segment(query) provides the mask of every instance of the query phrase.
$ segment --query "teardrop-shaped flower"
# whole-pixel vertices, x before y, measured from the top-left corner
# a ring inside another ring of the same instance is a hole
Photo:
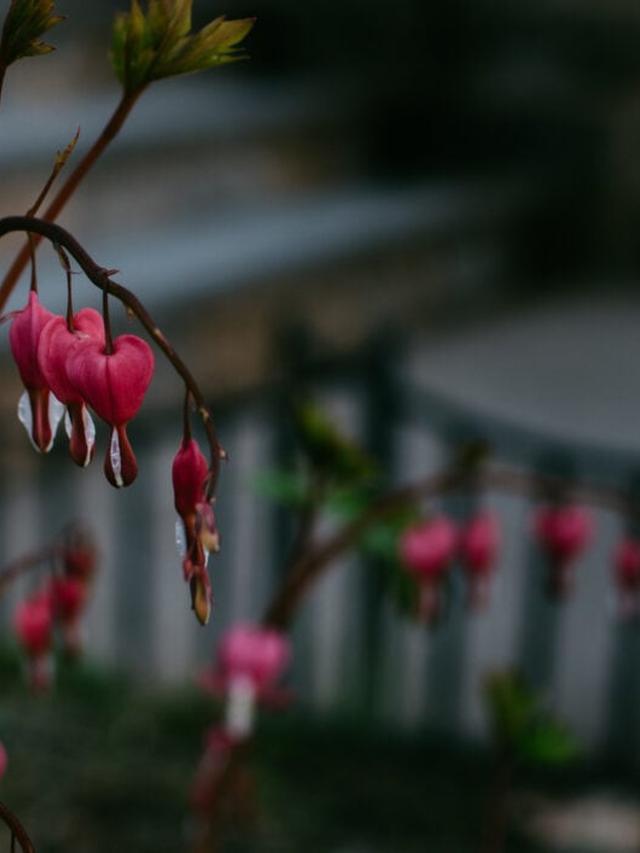
[[[437,577],[447,570],[454,556],[457,542],[456,528],[452,521],[444,516],[439,516],[406,530],[400,540],[400,552],[401,560],[409,571],[421,577]]]
[[[467,522],[460,533],[459,542],[460,557],[467,576],[468,588],[468,604],[473,609],[479,609],[487,604],[489,597],[490,577],[495,567],[495,563],[500,542],[500,533],[497,519],[490,512],[479,512]]]
[[[291,651],[289,642],[285,635],[277,630],[243,624],[235,626],[224,635],[218,651],[218,666],[221,677],[228,684],[238,677],[249,678],[258,694],[264,692],[276,682],[290,661]]]
[[[578,557],[586,549],[593,535],[593,518],[587,509],[573,504],[543,507],[538,510],[535,519],[535,533],[549,560],[549,570],[547,587],[550,598],[561,599],[568,594],[573,585],[574,566]]]
[[[53,614],[51,597],[47,594],[39,593],[18,604],[15,612],[14,625],[17,638],[26,653],[31,657],[39,657],[47,653],[51,648],[53,636]]]
[[[0,741],[0,780],[3,778],[6,772],[8,764],[8,755],[3,743]]]
[[[618,613],[622,619],[636,617],[640,612],[640,543],[637,539],[627,536],[619,543],[614,556],[614,575],[618,596]]]
[[[45,453],[51,449],[57,428],[64,411],[63,407],[51,391],[40,368],[37,355],[40,337],[47,324],[56,316],[41,305],[36,292],[31,290],[26,307],[13,315],[9,335],[11,350],[25,388],[18,405],[18,418],[25,428],[35,448],[39,451]]]
[[[129,486],[137,477],[137,463],[126,432],[126,425],[138,412],[152,378],[154,367],[154,358],[150,347],[145,341],[135,335],[123,335],[113,340],[113,351],[108,354],[102,344],[92,340],[71,352],[66,363],[67,377],[83,399],[111,428],[111,436],[105,459],[104,468],[108,480],[115,487]]]
[[[58,400],[67,407],[67,430],[70,440],[69,449],[73,460],[82,467],[87,466],[93,457],[95,449],[95,427],[82,397],[67,375],[67,364],[72,353],[78,348],[92,341],[104,346],[105,336],[103,319],[99,312],[91,308],[84,308],[73,316],[73,331],[70,331],[64,318],[55,316],[45,327],[41,333],[38,348],[38,362],[43,376]]]
[[[442,609],[442,583],[455,554],[457,543],[457,532],[454,523],[445,516],[441,515],[409,528],[404,532],[399,542],[399,553],[400,559],[406,570],[416,578],[418,585],[416,607],[416,614],[419,619],[429,624],[434,624],[439,617]]]
[[[172,468],[172,478],[174,493],[174,504],[179,516],[178,525],[180,535],[177,540],[184,542],[183,553],[183,571],[185,579],[190,585],[192,605],[198,619],[202,624],[206,624],[210,616],[211,606],[211,589],[206,567],[211,544],[217,545],[217,534],[214,516],[206,495],[206,485],[209,474],[209,465],[197,442],[193,438],[185,436],[173,461]]]

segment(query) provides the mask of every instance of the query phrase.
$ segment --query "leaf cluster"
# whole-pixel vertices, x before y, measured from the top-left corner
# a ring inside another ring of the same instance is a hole
[[[62,21],[64,17],[56,14],[54,0],[12,0],[4,22],[0,44],[0,65],[5,69],[14,62],[21,58],[46,54],[54,50],[53,46],[41,40],[41,36]]]
[[[324,477],[343,484],[360,482],[370,480],[376,473],[374,464],[358,445],[345,436],[315,403],[307,401],[297,403],[294,408],[293,417],[296,436],[302,450],[314,469]]]
[[[238,46],[250,31],[254,23],[254,18],[226,20],[224,16],[218,17],[197,32],[192,33],[192,0],[148,0],[145,13],[138,0],[132,0],[130,12],[116,15],[112,36],[111,59],[116,74],[126,93],[138,91],[154,80],[205,70],[247,57]]]
[[[495,739],[518,760],[532,765],[563,765],[579,757],[578,743],[567,727],[543,708],[539,698],[518,673],[510,671],[492,674],[486,681],[485,694],[488,703]]]

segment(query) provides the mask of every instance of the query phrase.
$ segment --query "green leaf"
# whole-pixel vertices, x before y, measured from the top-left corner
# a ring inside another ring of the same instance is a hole
[[[63,16],[55,14],[55,5],[54,0],[12,0],[4,22],[0,44],[0,65],[5,68],[21,58],[49,53],[54,50],[53,46],[41,40],[42,35],[64,20]]]
[[[192,19],[192,0],[148,0],[145,13],[137,0],[132,0],[130,12],[117,15],[114,22],[111,50],[111,59],[116,74],[126,92],[136,92],[155,80],[204,70],[247,57],[237,47],[254,25],[254,18],[228,21],[220,16],[196,33],[191,33]]]
[[[578,742],[562,722],[558,721],[547,711],[542,708],[538,697],[517,672],[509,671],[490,675],[486,683],[486,694],[492,718],[494,733],[498,742],[508,749],[518,760],[533,764],[560,765],[576,759],[580,753]]]
[[[304,452],[313,466],[324,475],[345,483],[371,480],[375,473],[375,467],[371,459],[352,441],[341,433],[320,408],[311,402],[306,401],[297,405],[294,410],[294,422],[299,442]]]
[[[274,470],[261,472],[254,480],[254,486],[256,491],[263,496],[275,501],[291,507],[298,507],[306,503],[308,496],[308,481],[302,474],[294,471],[280,470]]]
[[[575,760],[580,754],[578,742],[570,732],[561,724],[550,719],[546,719],[541,721],[526,732],[517,746],[520,757],[530,763],[540,765],[562,765]]]

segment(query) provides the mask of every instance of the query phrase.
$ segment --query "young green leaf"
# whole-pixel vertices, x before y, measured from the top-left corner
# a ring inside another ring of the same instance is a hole
[[[12,0],[4,22],[0,44],[0,66],[5,69],[14,62],[21,58],[45,54],[54,50],[53,46],[41,40],[41,36],[62,21],[65,17],[55,14],[55,0]]]
[[[227,21],[224,17],[217,18],[197,32],[192,33],[192,0],[148,0],[145,13],[137,0],[132,0],[130,11],[116,16],[112,36],[111,59],[116,74],[126,93],[138,91],[155,80],[204,70],[247,57],[237,47],[254,25],[254,18]]]
[[[296,405],[294,409],[294,423],[298,439],[303,451],[313,466],[324,474],[342,483],[350,483],[366,481],[375,476],[375,467],[371,459],[353,442],[341,433],[326,415],[320,407],[309,401],[305,401]]]

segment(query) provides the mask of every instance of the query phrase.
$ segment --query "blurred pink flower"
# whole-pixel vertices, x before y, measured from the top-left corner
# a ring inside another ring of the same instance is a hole
[[[497,555],[500,544],[500,532],[497,518],[489,512],[484,511],[477,514],[469,520],[461,532],[459,543],[461,560],[467,574],[468,584],[468,604],[473,609],[478,609],[487,605],[489,598],[490,577],[495,568]]]
[[[8,755],[4,745],[0,741],[0,780],[4,777],[7,768],[8,762]]]
[[[399,546],[400,557],[407,570],[414,574],[424,577],[437,577],[447,570],[455,554],[457,541],[456,528],[452,521],[443,514],[418,525],[409,528],[401,535]]]

